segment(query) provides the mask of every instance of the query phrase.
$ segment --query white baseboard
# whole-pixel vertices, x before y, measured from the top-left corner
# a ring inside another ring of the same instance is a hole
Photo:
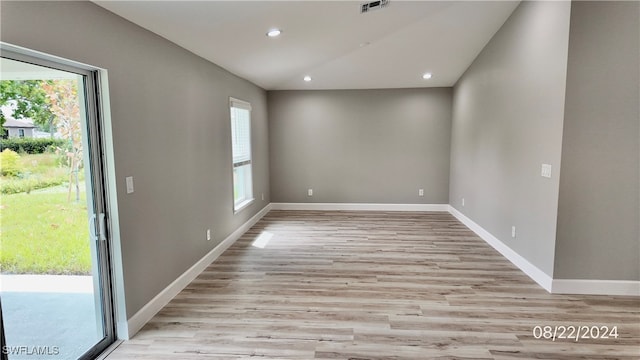
[[[453,207],[450,206],[449,212],[494,248],[542,287],[549,292],[555,294],[598,295],[640,296],[640,281],[600,280],[564,279],[554,279],[532,264],[494,236]]]
[[[557,294],[572,294],[595,295],[607,295],[630,296],[640,296],[640,281],[605,280],[562,279],[554,279],[552,286],[552,293]]]
[[[232,233],[213,249],[196,263],[170,284],[143,307],[127,321],[128,325],[128,336],[127,340],[132,337],[167,304],[190,283],[207,267],[265,215],[271,210],[271,204],[269,204]]]
[[[449,204],[388,204],[366,203],[272,203],[272,210],[306,210],[329,211],[420,211],[431,212],[438,211],[449,212]]]
[[[481,238],[490,245],[521,270],[542,287],[550,293],[552,289],[552,277],[548,275],[509,247],[479,225],[450,205],[449,211],[452,215],[477,234]]]

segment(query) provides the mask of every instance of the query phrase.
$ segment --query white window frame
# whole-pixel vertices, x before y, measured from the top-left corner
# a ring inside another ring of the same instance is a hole
[[[25,138],[25,130],[20,128],[19,130],[18,128],[18,137],[21,138]]]
[[[239,212],[254,202],[253,189],[253,163],[252,140],[252,134],[251,105],[249,102],[231,97],[229,99],[229,117],[231,133],[230,135],[231,139],[232,185],[233,196],[232,194],[234,214]],[[234,124],[232,116],[234,108],[246,110],[249,112],[249,125],[248,129],[249,135],[249,159],[244,161],[236,162],[234,160],[233,147],[233,131]],[[236,185],[236,180],[234,175],[236,166],[237,167],[249,165],[249,175],[248,179],[245,179],[244,189],[245,197],[236,201],[235,189]]]

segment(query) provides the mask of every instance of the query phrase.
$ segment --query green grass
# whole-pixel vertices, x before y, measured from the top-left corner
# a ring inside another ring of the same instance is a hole
[[[91,269],[91,260],[85,194],[81,192],[81,199],[79,203],[67,201],[67,191],[58,192],[4,195],[0,196],[0,269],[3,273],[26,274],[89,274]]]
[[[54,153],[44,153],[42,154],[20,154],[20,161],[24,169],[26,169],[31,172],[35,174],[45,174],[51,171],[52,168],[60,168],[60,156]]]
[[[0,177],[0,194],[14,194],[24,192],[29,192],[33,190],[59,185],[69,181],[69,171],[67,167],[60,165],[60,156],[52,153],[46,153],[42,154],[20,154],[20,161],[21,175],[16,177],[6,176]],[[82,171],[79,175],[82,180],[84,176]]]

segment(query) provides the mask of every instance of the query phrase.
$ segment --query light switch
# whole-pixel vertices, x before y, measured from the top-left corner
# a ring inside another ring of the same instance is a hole
[[[126,178],[126,188],[127,194],[133,193],[134,192],[134,188],[133,177],[131,176],[127,177]]]
[[[551,178],[552,166],[553,165],[547,164],[542,164],[541,171],[541,175],[542,177]]]

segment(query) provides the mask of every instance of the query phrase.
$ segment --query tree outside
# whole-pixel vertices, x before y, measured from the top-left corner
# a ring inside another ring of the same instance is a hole
[[[64,139],[68,140],[68,144],[65,148],[59,147],[56,152],[63,155],[69,170],[69,181],[68,200],[70,200],[72,187],[75,187],[75,202],[80,201],[79,170],[82,165],[83,154],[81,122],[80,117],[80,107],[78,99],[77,86],[77,82],[70,80],[59,80],[41,83],[49,105],[49,111],[53,115],[55,127]]]
[[[47,99],[47,94],[44,89],[43,85],[54,82],[51,80],[2,80],[0,83],[0,106],[5,106],[9,105],[14,107],[12,117],[16,119],[31,119],[44,131],[52,133],[56,130],[53,125],[54,115],[50,110]],[[0,125],[4,125],[6,118],[3,112],[0,112]]]

